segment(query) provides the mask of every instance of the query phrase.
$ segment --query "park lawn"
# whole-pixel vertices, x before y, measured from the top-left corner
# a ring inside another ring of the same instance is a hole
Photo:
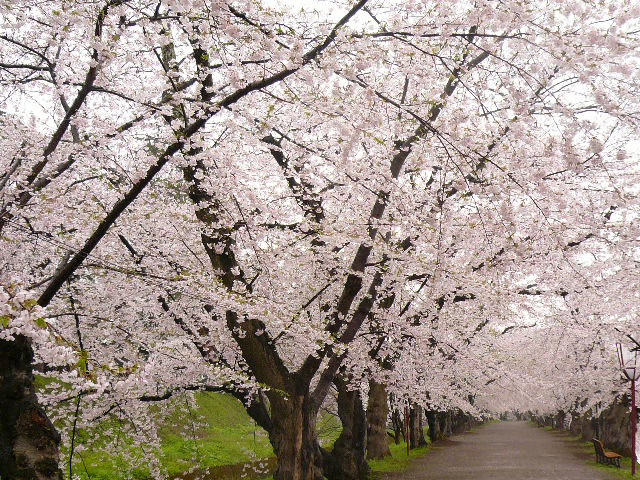
[[[555,432],[561,434],[561,438],[566,441],[577,443],[580,452],[590,454],[593,458],[585,462],[590,466],[601,469],[614,474],[624,479],[638,478],[631,476],[631,457],[625,457],[621,459],[622,468],[618,468],[614,466],[601,464],[596,462],[595,459],[594,447],[592,442],[583,440],[581,435],[572,436],[564,430],[556,429],[550,429]],[[640,473],[640,465],[638,465],[636,470]]]
[[[591,466],[607,471],[616,475],[621,478],[626,479],[636,479],[640,473],[640,465],[636,465],[636,478],[631,475],[631,457],[624,457],[621,461],[622,468],[618,468],[613,466],[600,464],[593,460],[586,462]],[[591,451],[593,451],[593,447],[591,444]]]
[[[238,400],[230,395],[215,393],[203,393],[196,396],[198,408],[194,415],[202,418],[204,426],[191,427],[192,422],[190,416],[171,419],[175,426],[165,426],[161,432],[163,438],[162,451],[163,462],[171,473],[179,473],[192,466],[192,458],[197,459],[199,466],[204,468],[225,465],[229,465],[272,456],[273,452],[265,431],[254,423]]]
[[[403,440],[398,446],[394,443],[390,444],[391,456],[380,459],[373,459],[368,462],[371,469],[371,478],[374,479],[378,477],[380,473],[403,471],[407,469],[412,459],[416,457],[420,457],[426,454],[432,448],[430,445],[410,450],[410,454],[407,456],[406,448],[406,444]]]
[[[148,463],[147,459],[157,454],[163,468],[173,477],[193,468],[199,472],[209,467],[219,478],[265,478],[254,470],[265,472],[273,465],[273,451],[265,431],[254,423],[238,400],[231,395],[220,393],[197,393],[195,397],[198,408],[178,410],[164,419],[160,432],[162,443],[159,451],[155,449],[144,451],[133,443],[130,437],[122,433],[115,419],[105,419],[90,431],[78,432],[78,444],[88,447],[73,456],[77,462],[73,470],[84,479],[99,480],[118,480],[127,478],[148,479],[154,475],[145,467]],[[317,425],[320,441],[323,446],[330,447],[341,432],[340,420],[329,412],[321,411]],[[120,456],[111,456],[104,450],[107,442],[117,445]],[[141,467],[131,467],[131,459]]]
[[[74,467],[76,472],[84,478],[97,480],[134,478],[147,479],[153,475],[145,466],[153,455],[157,455],[163,467],[172,477],[193,468],[202,470],[207,468],[241,464],[274,456],[265,431],[254,424],[239,401],[230,395],[218,393],[200,393],[196,395],[197,409],[177,411],[164,420],[160,432],[162,443],[159,450],[153,448],[146,451],[135,445],[128,435],[120,435],[116,419],[104,420],[90,431],[79,432],[79,444],[85,444],[88,448],[75,454],[81,462]],[[115,443],[122,454],[118,456],[111,456],[103,450],[107,442]],[[140,464],[139,468],[129,468],[130,460]],[[112,432],[107,436],[104,432],[108,429]]]
[[[157,457],[163,469],[173,478],[191,469],[201,473],[205,468],[217,473],[214,477],[227,480],[245,478],[265,479],[271,478],[267,472],[274,464],[273,451],[265,431],[256,425],[236,398],[228,394],[203,392],[194,395],[198,408],[177,410],[163,419],[160,435],[162,442],[159,450],[153,447],[144,449],[134,443],[132,439],[120,426],[120,421],[112,417],[105,418],[90,429],[80,430],[76,436],[76,444],[80,447],[75,451],[73,473],[84,480],[115,480],[134,479],[147,480],[153,477],[148,465],[150,458]],[[411,450],[407,457],[405,441],[396,445],[390,438],[391,456],[380,460],[370,460],[371,478],[376,478],[380,473],[406,470],[413,458],[426,454],[433,447],[427,446]],[[334,413],[321,411],[317,424],[318,435],[322,446],[329,449],[340,434],[341,423]],[[106,452],[107,443],[115,446],[120,455],[112,455]],[[47,388],[52,381],[42,377],[39,381],[39,388]],[[68,473],[68,465],[63,465],[64,470]]]
[[[407,450],[406,441],[401,441],[398,445],[390,438],[389,447],[392,455],[381,459],[373,459],[368,461],[369,465],[371,469],[370,478],[375,479],[379,477],[382,473],[403,471],[408,468],[413,458],[420,457],[424,455],[433,448],[431,442],[429,445],[410,450],[409,455],[407,455]],[[427,434],[427,427],[425,427],[425,437]]]

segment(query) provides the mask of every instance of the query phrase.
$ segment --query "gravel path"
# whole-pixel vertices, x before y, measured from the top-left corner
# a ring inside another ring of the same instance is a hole
[[[592,480],[611,480],[617,478],[614,474],[585,465],[585,460],[594,456],[581,452],[577,444],[563,439],[563,435],[534,427],[525,422],[500,422],[480,426],[476,432],[465,434],[444,442],[445,446],[435,448],[425,456],[415,460],[407,471],[383,476],[383,480]]]

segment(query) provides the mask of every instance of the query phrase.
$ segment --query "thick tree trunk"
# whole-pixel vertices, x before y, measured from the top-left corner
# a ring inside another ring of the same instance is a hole
[[[428,435],[431,441],[434,442],[440,439],[442,435],[440,428],[440,424],[439,413],[435,411],[427,411],[427,419],[429,427]]]
[[[426,446],[428,443],[424,433],[424,428],[422,428],[426,425],[425,420],[425,411],[423,407],[419,407],[419,425],[420,425],[418,441],[418,446]]]
[[[17,336],[15,341],[0,340],[0,478],[4,480],[62,480],[62,473],[58,466],[60,436],[38,403],[33,384],[34,379],[32,370],[33,352],[29,339],[23,336]]]
[[[342,425],[342,431],[339,437],[335,442],[325,474],[329,480],[367,480],[370,470],[366,460],[365,453],[367,438],[367,421],[359,390],[348,390],[348,384],[343,377],[339,376],[333,380],[338,390],[337,402],[338,406],[338,412]]]
[[[410,409],[409,426],[409,436],[410,448],[413,449],[427,444],[422,426],[423,426],[422,419],[422,407],[415,404],[413,404]]]
[[[272,427],[269,435],[277,460],[277,467],[273,480],[323,480],[322,466],[323,462],[321,450],[317,438],[316,425],[317,409],[313,407],[308,395],[296,395],[285,397],[274,391],[267,393],[270,402]]]
[[[461,433],[467,430],[477,423],[474,418],[465,413],[461,410],[455,410],[452,417],[453,420],[452,425],[452,433],[457,434]]]
[[[392,417],[392,422],[394,433],[394,441],[396,445],[400,443],[402,438],[404,440],[405,432],[404,425],[401,414],[397,408],[393,410]]]
[[[442,411],[444,412],[439,412],[438,417],[440,421],[440,427],[441,437],[448,437],[452,435],[452,415],[450,411]]]
[[[367,459],[382,458],[391,455],[389,447],[386,427],[389,408],[388,407],[388,399],[385,385],[371,380],[369,383],[369,390],[367,414]]]

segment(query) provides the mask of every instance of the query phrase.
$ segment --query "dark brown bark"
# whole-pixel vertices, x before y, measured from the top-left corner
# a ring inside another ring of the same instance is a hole
[[[451,416],[452,418],[451,412],[447,411],[445,412],[441,412],[440,419],[440,427],[443,437],[448,437],[452,435],[452,427]]]
[[[271,405],[271,418],[272,426],[269,435],[277,460],[277,469],[274,475],[274,480],[323,480],[323,456],[317,439],[316,426],[317,410],[311,403],[308,395],[294,395],[285,397],[278,392],[270,391],[267,395]]]
[[[426,425],[425,412],[424,408],[420,407],[419,408],[419,412],[420,432],[418,440],[418,445],[420,446],[424,446],[428,444],[428,442],[425,436],[424,429],[423,427]]]
[[[457,434],[462,433],[466,431],[479,423],[475,418],[465,413],[461,410],[457,410],[452,413],[452,422],[451,429],[453,434]]]
[[[268,429],[269,438],[277,459],[277,469],[274,475],[274,480],[322,480],[324,463],[323,455],[318,442],[316,428],[316,420],[319,405],[311,397],[309,382],[288,371],[275,350],[269,335],[265,332],[258,336],[255,331],[264,327],[258,320],[249,320],[239,321],[238,316],[235,312],[227,311],[227,324],[257,380],[273,387],[264,394],[269,400],[270,420],[265,417],[265,405],[253,405],[260,410],[247,410],[253,417]]]
[[[422,407],[415,404],[413,404],[410,409],[409,426],[409,438],[410,448],[413,449],[427,444],[426,440],[424,436],[422,416]]]
[[[329,480],[362,480],[367,479],[370,471],[365,455],[366,443],[367,421],[359,390],[349,390],[348,381],[339,374],[334,381],[338,391],[337,401],[338,405],[338,412],[342,425],[342,431],[335,443],[327,464],[325,474]]]
[[[403,440],[405,436],[404,422],[403,422],[399,409],[394,409],[392,415],[392,424],[394,432],[394,441],[396,445],[400,443],[402,438]]]
[[[38,403],[33,384],[34,379],[32,370],[33,352],[29,338],[18,335],[14,341],[0,340],[0,426],[0,478],[4,480],[62,480],[62,473],[58,467],[60,436]]]
[[[442,438],[442,434],[440,426],[440,417],[439,419],[440,412],[432,411],[427,411],[426,413],[429,429],[427,433],[432,443]]]
[[[385,384],[370,380],[369,385],[369,390],[367,414],[367,459],[382,458],[391,455],[388,443],[387,428],[387,419],[389,410],[388,405],[388,397]]]

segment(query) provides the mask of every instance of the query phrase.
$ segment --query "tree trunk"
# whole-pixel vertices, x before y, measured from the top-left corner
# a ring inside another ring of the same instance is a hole
[[[442,436],[446,437],[450,437],[453,433],[452,426],[452,411],[447,411],[445,412],[441,412],[441,420],[442,418],[441,428]]]
[[[428,442],[425,436],[423,426],[427,425],[426,424],[425,413],[424,407],[420,407],[419,414],[419,420],[421,428],[420,429],[420,433],[418,442],[419,446],[424,446],[428,445]]]
[[[367,414],[367,459],[378,458],[382,458],[391,455],[388,443],[388,439],[386,430],[388,413],[389,409],[386,388],[384,384],[371,380],[369,383],[369,390]]]
[[[273,480],[323,480],[323,462],[321,450],[317,438],[316,426],[317,408],[313,407],[308,395],[293,395],[285,398],[278,392],[271,391],[267,393],[270,402],[272,427],[269,435],[277,460],[277,467]]]
[[[367,438],[367,421],[359,390],[348,390],[348,382],[340,375],[333,380],[338,390],[337,402],[338,406],[338,413],[343,427],[340,436],[335,442],[325,474],[331,480],[367,480],[370,470],[366,460],[365,453]]]
[[[4,480],[22,479],[27,480],[62,480],[62,473],[58,466],[60,436],[38,403],[33,384],[34,379],[32,370],[33,352],[30,340],[20,334],[14,341],[0,340],[0,424],[0,478]]]
[[[439,414],[435,411],[427,411],[427,419],[429,427],[428,435],[431,441],[434,442],[440,439],[442,435],[441,433],[440,426]]]
[[[396,445],[400,443],[401,439],[403,439],[405,435],[404,425],[402,418],[398,409],[397,408],[393,410],[392,417],[392,422],[394,433],[394,441]]]
[[[422,417],[422,407],[415,404],[412,404],[410,411],[409,425],[410,439],[410,450],[427,444],[426,440],[424,436]]]
[[[472,427],[474,422],[473,418],[468,415],[461,410],[457,409],[453,412],[452,420],[453,418],[452,426],[452,430],[453,434],[457,434],[462,433]]]

